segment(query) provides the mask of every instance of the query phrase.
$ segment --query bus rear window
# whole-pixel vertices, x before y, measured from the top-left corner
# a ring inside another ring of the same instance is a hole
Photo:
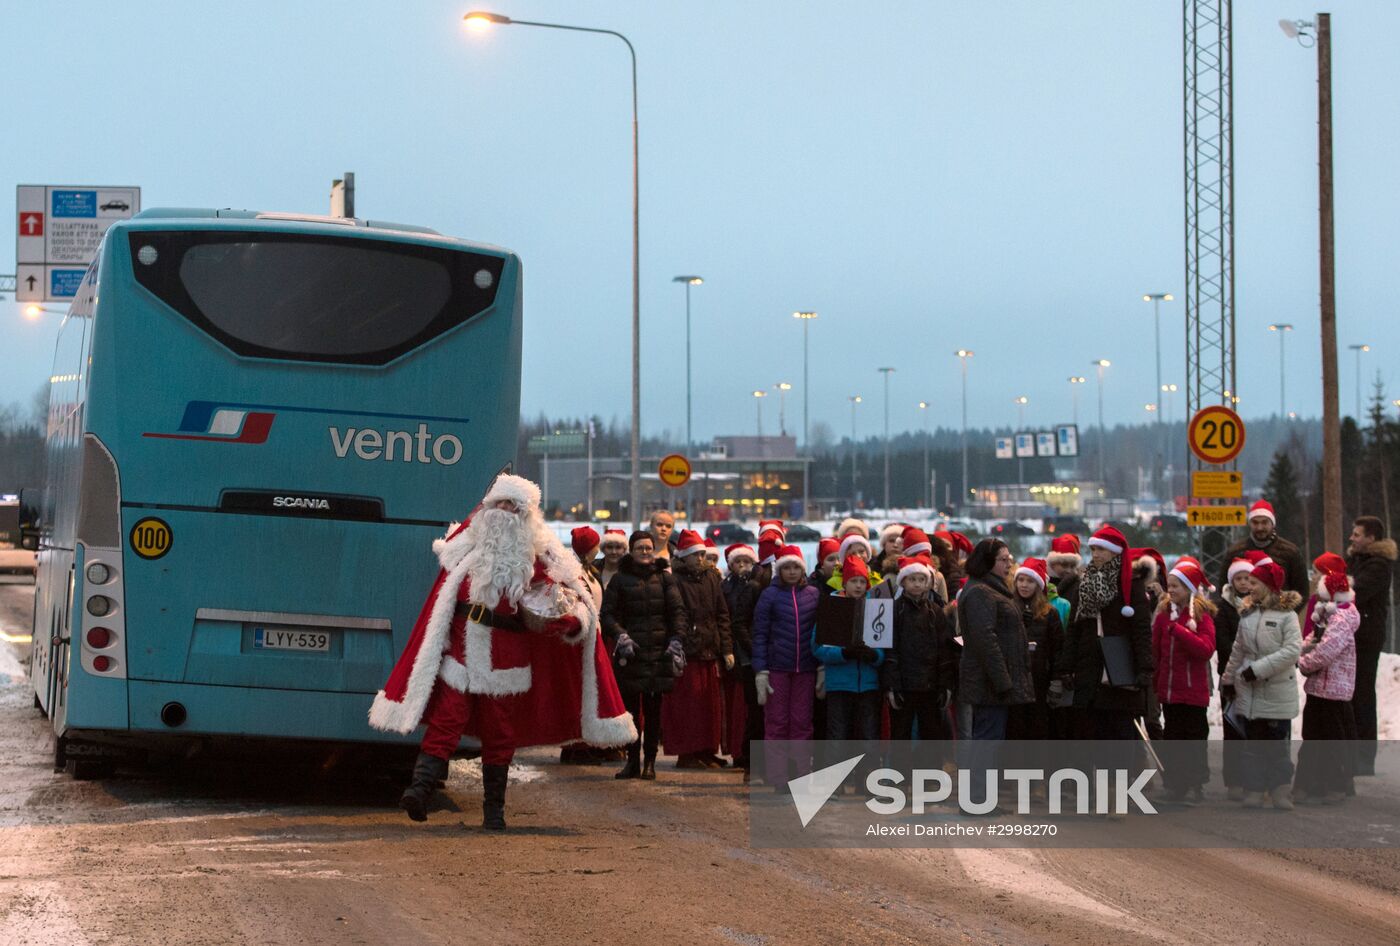
[[[469,319],[492,304],[503,264],[500,258],[441,248],[360,238],[334,238],[316,235],[214,231],[130,233],[132,263],[138,282],[197,326],[242,356],[380,365]]]

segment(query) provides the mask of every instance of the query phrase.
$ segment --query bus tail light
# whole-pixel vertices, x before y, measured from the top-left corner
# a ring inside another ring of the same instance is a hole
[[[92,666],[94,670],[100,673],[104,673],[111,669],[114,663],[112,659],[105,655],[97,655],[92,660]]]
[[[101,650],[107,647],[112,643],[114,636],[109,628],[98,626],[89,629],[86,634],[86,641],[89,646],[95,649]]]
[[[110,678],[126,678],[126,635],[123,563],[123,533],[119,468],[112,454],[96,435],[86,432],[83,441],[83,462],[76,523],[76,539],[82,555],[81,587],[78,591],[81,627],[73,627],[76,655],[84,670]]]
[[[103,617],[110,614],[113,609],[113,603],[112,599],[104,595],[94,595],[88,599],[86,606],[88,613],[96,617]]]

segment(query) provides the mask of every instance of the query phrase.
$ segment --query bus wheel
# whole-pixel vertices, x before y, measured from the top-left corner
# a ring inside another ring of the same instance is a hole
[[[61,736],[55,737],[55,744],[53,766],[53,773],[62,773],[65,771],[67,762],[67,739]]]

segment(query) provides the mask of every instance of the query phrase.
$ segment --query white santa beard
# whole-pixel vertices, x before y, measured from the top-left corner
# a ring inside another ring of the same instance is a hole
[[[501,509],[488,509],[480,512],[473,518],[464,535],[469,550],[464,557],[467,578],[470,582],[470,601],[494,608],[503,598],[510,602],[517,602],[528,588],[533,577],[536,546],[533,524],[520,515]]]

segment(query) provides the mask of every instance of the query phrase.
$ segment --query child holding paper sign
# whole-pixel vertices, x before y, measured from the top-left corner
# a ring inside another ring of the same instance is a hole
[[[827,738],[833,740],[851,739],[872,740],[879,738],[880,722],[880,675],[878,669],[884,658],[883,651],[868,647],[862,642],[844,646],[817,643],[819,630],[813,630],[813,653],[825,667],[825,683],[827,707]],[[860,600],[865,598],[869,587],[869,570],[865,561],[853,554],[844,561],[841,571],[843,586],[838,596]],[[877,605],[892,611],[889,600],[881,600]]]

